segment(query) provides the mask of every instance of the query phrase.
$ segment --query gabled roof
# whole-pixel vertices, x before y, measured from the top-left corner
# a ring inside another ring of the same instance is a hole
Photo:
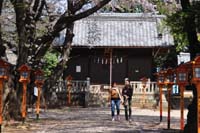
[[[78,21],[75,24],[74,30],[75,36],[73,39],[73,46],[94,47],[168,47],[173,45],[173,38],[166,27],[162,32],[158,30],[159,25],[161,20],[165,18],[165,16],[161,15],[144,14],[126,13],[98,13]]]

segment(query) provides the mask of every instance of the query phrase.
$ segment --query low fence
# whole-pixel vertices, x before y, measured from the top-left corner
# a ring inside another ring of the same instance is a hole
[[[54,90],[51,95],[51,104],[60,105],[66,105],[68,104],[69,92],[70,91],[71,97],[70,96],[71,102],[71,106],[81,106],[85,107],[90,106],[108,106],[109,102],[108,98],[109,96],[109,85],[92,85],[90,84],[90,80],[89,79],[84,81],[72,80],[72,85],[71,89],[69,90],[66,85],[66,81],[58,81],[57,86]],[[135,106],[139,106],[152,107],[156,105],[158,100],[158,94],[159,90],[156,84],[156,82],[147,82],[145,89],[143,88],[142,83],[143,82],[137,81],[131,81],[130,83],[133,89],[132,105]],[[122,92],[123,85],[119,85],[120,92],[121,90]]]
[[[157,87],[157,83],[155,82],[150,82],[150,81],[146,83],[146,87],[144,89],[142,82],[138,81],[131,81],[130,83],[133,89],[132,105],[134,106],[145,107],[153,108],[157,106],[158,106],[159,96],[159,88]]]
[[[157,88],[157,83],[155,82],[147,82],[146,85],[145,89],[143,92],[143,86],[142,82],[138,81],[131,81],[130,83],[133,89],[133,93],[136,94],[140,94],[144,92],[145,90],[146,95],[147,94],[157,93],[159,90],[158,86]]]
[[[84,81],[72,80],[72,85],[70,89],[67,86],[66,81],[58,81],[56,84],[56,88],[52,89],[53,91],[51,92],[50,99],[49,98],[50,102],[49,101],[50,106],[65,106],[69,104],[68,102],[69,94],[70,92],[70,105],[73,106],[87,106],[88,93],[89,91],[90,81],[86,80]]]
[[[159,98],[158,96],[159,89],[157,86],[156,82],[148,82],[146,85],[145,89],[143,89],[142,82],[138,81],[131,81],[130,83],[133,89],[132,105],[134,106],[141,107],[147,107],[151,108],[157,106]],[[109,85],[90,85],[88,93],[88,106],[107,106],[110,104],[108,99],[109,95]],[[121,92],[124,85],[120,85],[118,86],[120,90]]]

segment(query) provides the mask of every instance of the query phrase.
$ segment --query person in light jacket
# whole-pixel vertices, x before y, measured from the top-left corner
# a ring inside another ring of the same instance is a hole
[[[118,87],[117,89],[117,84],[115,83],[113,83],[112,88],[110,90],[111,104],[111,109],[112,121],[119,120],[120,120],[120,116],[119,118],[120,112],[120,101],[121,97]],[[116,107],[117,112],[117,116],[115,119],[115,105]]]

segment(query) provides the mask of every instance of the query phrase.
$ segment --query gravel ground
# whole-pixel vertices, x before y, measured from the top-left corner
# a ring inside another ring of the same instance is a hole
[[[25,124],[20,123],[22,122],[11,121],[3,124],[2,131],[4,133],[147,133],[174,133],[179,132],[179,127],[180,110],[171,110],[171,130],[167,130],[167,111],[163,112],[163,122],[159,123],[159,110],[141,109],[137,108],[133,108],[132,122],[125,121],[123,108],[120,113],[121,113],[119,121],[111,121],[110,108],[78,108],[73,107],[73,108],[66,107],[61,109],[50,109],[45,112],[42,110],[40,114],[40,119],[38,120],[35,119],[35,114],[29,111]],[[187,110],[185,110],[185,119],[187,115]]]

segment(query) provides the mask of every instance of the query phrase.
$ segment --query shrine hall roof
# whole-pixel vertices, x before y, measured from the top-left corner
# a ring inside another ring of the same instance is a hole
[[[165,17],[164,15],[158,15],[139,13],[97,13],[93,15],[75,22],[74,31],[73,45],[71,46],[82,47],[137,47],[169,47],[174,45],[173,37],[170,33],[168,27],[164,26],[162,22]]]
[[[84,19],[77,21],[75,24],[74,30],[75,36],[73,40],[73,46],[86,46],[97,47],[95,46],[104,47],[167,47],[173,45],[173,38],[170,34],[168,29],[162,25],[161,21],[166,17],[162,15],[143,14],[125,13],[102,13],[100,14],[96,14]]]

